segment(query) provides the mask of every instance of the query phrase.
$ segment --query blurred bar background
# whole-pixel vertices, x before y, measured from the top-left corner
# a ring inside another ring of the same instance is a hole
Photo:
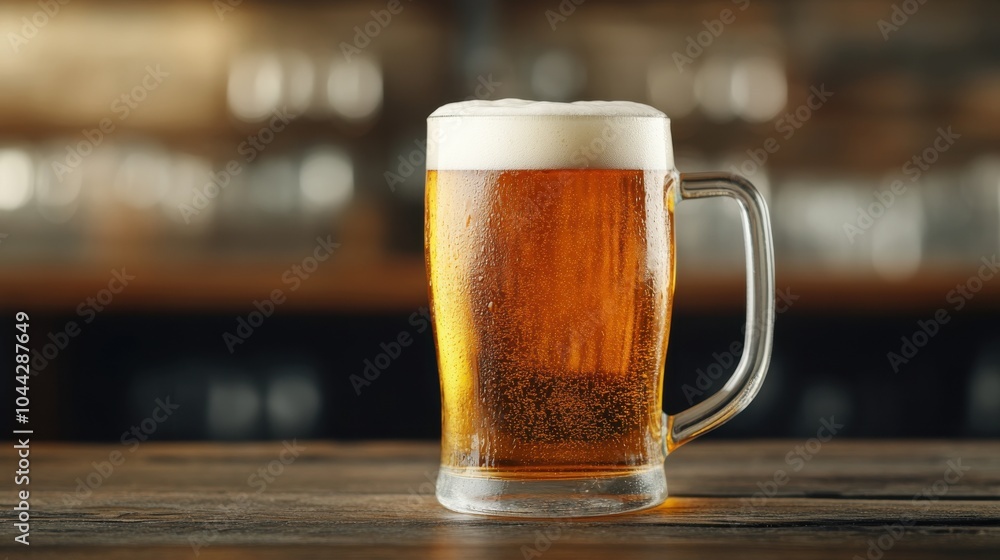
[[[724,170],[746,174],[765,192],[772,211],[780,292],[773,365],[760,399],[714,437],[812,435],[821,417],[835,416],[852,436],[1000,436],[1000,281],[986,281],[960,311],[948,299],[1000,246],[1000,3],[985,1],[926,2],[893,31],[893,1],[526,2],[164,2],[77,1],[0,3],[0,217],[0,291],[5,318],[22,309],[32,314],[35,431],[54,439],[115,440],[168,394],[183,410],[159,427],[156,439],[431,438],[439,434],[439,397],[432,337],[421,314],[427,298],[422,251],[425,116],[442,103],[468,98],[625,99],[651,104],[669,114],[681,171]],[[733,370],[732,342],[741,340],[745,286],[737,210],[723,201],[682,204],[677,213],[678,279],[665,391],[667,411],[678,411],[722,386],[698,373]],[[887,358],[942,307],[951,317],[909,363],[894,368]],[[229,337],[268,300],[275,289],[287,296],[237,344]],[[319,259],[319,239],[337,245],[328,261]],[[135,277],[114,294],[113,270]],[[405,331],[414,343],[392,346]],[[714,25],[728,9],[735,21]]]

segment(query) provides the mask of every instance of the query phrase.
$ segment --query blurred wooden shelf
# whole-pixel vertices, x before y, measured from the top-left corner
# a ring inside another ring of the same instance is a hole
[[[21,308],[74,311],[78,305],[107,287],[114,270],[124,269],[127,274],[135,277],[108,305],[115,310],[131,309],[204,311],[252,309],[253,301],[269,298],[273,290],[281,290],[286,299],[280,308],[300,311],[389,311],[411,309],[427,303],[427,290],[423,261],[417,258],[358,260],[349,264],[332,259],[296,283],[290,279],[298,277],[293,274],[286,276],[294,262],[277,260],[273,262],[202,260],[130,262],[123,266],[117,263],[67,265],[10,264],[0,267],[0,289],[7,307],[16,305]]]
[[[427,303],[427,287],[423,259],[415,256],[345,260],[323,263],[296,287],[289,277],[282,278],[291,266],[288,261],[181,259],[158,261],[127,261],[124,272],[135,277],[108,305],[115,311],[145,310],[156,311],[194,311],[245,310],[280,288],[287,299],[280,307],[298,312],[392,312],[412,310]],[[894,283],[861,271],[839,273],[778,270],[776,287],[796,311],[836,311],[858,313],[907,312],[921,313],[954,306],[947,298],[950,292],[970,278],[968,270],[934,270],[923,271],[905,282]],[[0,267],[0,294],[4,294],[0,307],[73,313],[79,305],[108,287],[113,271],[122,269],[121,261],[39,264],[9,261]],[[744,306],[745,283],[741,274],[678,270],[674,308],[680,311],[739,312]],[[1000,304],[1000,278],[986,283],[971,301],[970,308],[994,308]]]
[[[831,312],[865,314],[900,313],[928,314],[942,307],[952,312],[955,304],[948,298],[960,284],[964,285],[976,272],[975,268],[946,268],[923,269],[905,281],[889,281],[869,271],[853,270],[845,271],[778,269],[776,273],[777,305],[780,312],[785,307],[793,308],[795,312]],[[676,308],[680,310],[726,311],[741,310],[745,304],[745,282],[742,276],[714,275],[703,271],[686,273],[679,269],[675,294]],[[993,309],[1000,305],[1000,274],[995,280],[982,283],[982,289],[967,302],[965,308]]]

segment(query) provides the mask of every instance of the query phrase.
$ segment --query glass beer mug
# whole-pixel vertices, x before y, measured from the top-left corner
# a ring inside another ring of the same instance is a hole
[[[538,517],[606,515],[652,507],[667,498],[664,458],[678,446],[724,423],[748,405],[762,384],[770,357],[774,311],[773,253],[768,212],[763,198],[745,178],[723,173],[680,174],[674,168],[669,122],[664,114],[646,105],[624,102],[551,103],[505,100],[455,103],[440,107],[428,119],[425,237],[426,262],[443,403],[442,461],[436,493],[443,506],[459,512]],[[673,416],[662,412],[663,377],[674,288],[674,205],[683,200],[718,196],[734,198],[741,207],[747,264],[747,328],[743,355],[731,379],[707,400]]]

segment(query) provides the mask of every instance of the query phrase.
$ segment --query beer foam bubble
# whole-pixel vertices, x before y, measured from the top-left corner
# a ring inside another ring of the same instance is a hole
[[[504,99],[495,101],[476,100],[447,104],[434,111],[428,119],[427,169],[436,170],[579,169],[583,168],[668,170],[674,167],[668,120],[663,113],[648,105],[622,101],[591,101],[568,103],[538,102],[515,99]]]

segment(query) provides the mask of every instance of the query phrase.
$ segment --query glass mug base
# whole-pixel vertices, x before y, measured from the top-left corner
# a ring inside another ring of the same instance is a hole
[[[437,499],[445,507],[456,512],[502,516],[551,518],[562,517],[584,517],[610,515],[646,509],[660,504],[667,498],[667,487],[663,464],[620,475],[596,478],[592,477],[547,479],[543,478],[511,478],[472,476],[443,466],[437,480]]]

